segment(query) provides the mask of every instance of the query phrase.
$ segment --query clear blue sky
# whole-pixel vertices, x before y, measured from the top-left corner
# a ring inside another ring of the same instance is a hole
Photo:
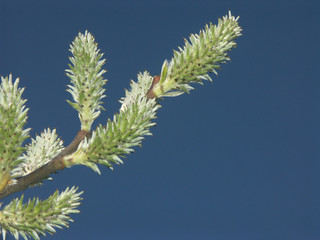
[[[77,113],[65,102],[71,96],[65,91],[68,80],[64,72],[68,65],[69,45],[78,33],[87,30],[94,34],[101,50],[107,58],[107,97],[104,105],[107,110],[98,118],[97,123],[105,123],[120,107],[118,100],[139,71],[149,70],[153,76],[160,72],[163,60],[171,58],[172,50],[183,44],[183,38],[192,33],[197,33],[206,23],[213,22],[231,10],[234,15],[240,15],[240,24],[244,30],[242,37],[238,39],[238,47],[231,52],[232,62],[223,65],[218,77],[214,76],[214,83],[196,87],[192,94],[169,99],[161,102],[163,106],[158,113],[157,126],[152,129],[154,136],[146,138],[141,148],[127,158],[124,165],[115,167],[113,171],[102,167],[102,176],[95,174],[90,168],[74,167],[53,175],[53,181],[25,192],[26,197],[40,196],[45,199],[56,189],[63,190],[68,186],[76,185],[85,192],[80,214],[73,215],[75,222],[70,224],[70,229],[60,231],[50,239],[171,240],[271,240],[320,240],[320,215],[319,112],[319,79],[320,5],[315,1],[297,0],[279,1],[201,1],[179,0],[163,1],[0,1],[0,74],[20,77],[22,85],[26,87],[24,97],[28,99],[29,115],[28,126],[32,128],[32,136],[48,127],[55,128],[67,145],[80,128]]]

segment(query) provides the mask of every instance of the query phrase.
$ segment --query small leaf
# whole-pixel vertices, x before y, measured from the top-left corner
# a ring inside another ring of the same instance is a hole
[[[163,84],[163,83],[167,76],[168,66],[168,62],[169,61],[165,60],[162,66],[160,77],[160,79],[159,84]]]

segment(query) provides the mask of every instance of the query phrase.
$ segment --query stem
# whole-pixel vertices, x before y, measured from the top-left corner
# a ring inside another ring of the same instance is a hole
[[[4,198],[14,193],[22,191],[26,189],[31,185],[35,184],[46,178],[53,173],[63,169],[66,167],[64,163],[64,157],[73,153],[77,150],[79,143],[87,137],[90,138],[91,136],[91,132],[81,129],[77,134],[71,143],[61,152],[55,157],[49,161],[49,162],[33,172],[26,175],[22,177],[16,179],[10,183],[6,185],[0,193],[0,199]],[[154,93],[154,88],[160,80],[160,76],[158,75],[153,78],[152,84],[146,95],[147,99],[152,99],[157,97]]]
[[[84,130],[80,130],[75,137],[71,143],[59,154],[51,160],[49,162],[33,172],[23,177],[17,178],[15,182],[6,186],[0,193],[0,199],[1,199],[16,192],[22,191],[26,189],[31,185],[39,182],[47,177],[51,174],[57,171],[65,168],[64,161],[64,156],[68,155],[74,152],[77,148],[80,142],[86,137],[90,137],[91,133]]]

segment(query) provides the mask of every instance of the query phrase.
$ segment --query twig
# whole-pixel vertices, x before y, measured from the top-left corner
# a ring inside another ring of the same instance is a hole
[[[65,168],[64,161],[64,156],[71,154],[77,150],[77,148],[81,141],[86,138],[90,138],[92,133],[84,130],[80,130],[75,137],[71,143],[59,154],[47,163],[38,169],[22,177],[16,179],[7,185],[0,193],[0,199],[8,196],[14,193],[22,191],[28,188],[29,186],[37,183],[51,175],[51,174],[56,172]],[[151,99],[155,98],[153,91],[154,86],[158,83],[160,79],[160,75],[153,77],[152,84],[146,95],[147,99]]]
[[[15,179],[16,181],[12,182],[12,184],[9,183],[3,190],[0,194],[0,199],[1,199],[16,192],[22,191],[26,189],[31,185],[39,182],[47,177],[51,174],[57,171],[65,168],[63,160],[64,156],[68,155],[74,152],[77,148],[80,142],[86,137],[90,137],[91,133],[83,130],[80,130],[75,137],[71,143],[59,154],[47,163],[38,169],[31,173],[22,177]]]

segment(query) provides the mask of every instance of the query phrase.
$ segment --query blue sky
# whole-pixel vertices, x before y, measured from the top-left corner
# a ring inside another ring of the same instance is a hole
[[[162,62],[172,57],[172,50],[183,44],[183,39],[191,33],[197,33],[206,23],[215,22],[230,10],[239,18],[244,33],[237,41],[238,47],[230,53],[232,61],[223,65],[218,77],[213,76],[214,84],[197,85],[192,94],[164,100],[158,114],[157,126],[152,129],[153,136],[145,139],[143,146],[127,157],[124,165],[114,167],[114,172],[101,166],[102,176],[98,175],[88,168],[79,166],[65,170],[53,175],[54,182],[47,181],[43,186],[24,191],[26,197],[40,196],[44,199],[57,189],[63,190],[68,186],[76,185],[85,192],[80,214],[73,215],[75,222],[70,224],[70,228],[45,239],[56,239],[169,240],[173,239],[230,240],[267,240],[272,239],[309,240],[320,239],[319,121],[319,74],[316,70],[319,63],[320,17],[320,5],[315,1],[296,0],[290,1],[178,1],[26,1],[0,1],[0,75],[12,75],[21,78],[21,85],[26,87],[24,97],[28,99],[29,114],[28,127],[32,128],[32,137],[47,127],[55,128],[67,145],[79,130],[80,124],[76,112],[65,102],[71,96],[65,91],[68,80],[64,72],[68,65],[69,45],[78,33],[87,30],[94,34],[99,47],[107,59],[107,96],[104,106],[107,110],[98,118],[97,123],[105,123],[120,107],[118,101],[128,87],[130,79],[136,79],[137,72],[147,70],[153,75],[157,75],[161,69]]]

